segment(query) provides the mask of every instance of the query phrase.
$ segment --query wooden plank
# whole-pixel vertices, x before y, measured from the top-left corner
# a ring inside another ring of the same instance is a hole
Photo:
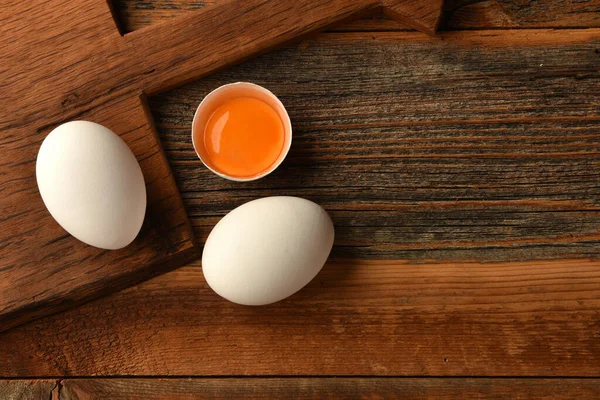
[[[600,0],[584,0],[575,2],[566,0],[542,1],[518,0],[492,0],[482,1],[460,0],[447,0],[445,12],[447,22],[446,27],[450,29],[475,29],[498,28],[587,28],[600,26]]]
[[[4,400],[60,400],[57,396],[58,393],[54,390],[57,388],[57,381],[53,380],[0,380],[0,398]]]
[[[335,257],[350,258],[511,261],[573,257],[597,257],[600,244],[600,188],[595,184],[600,178],[600,109],[600,58],[595,52],[600,42],[600,31],[565,31],[526,30],[500,34],[496,31],[445,33],[441,41],[413,33],[329,34],[270,54],[152,98],[151,108],[198,240],[203,242],[216,222],[230,210],[257,197],[285,194],[309,198],[323,205],[333,217],[336,228]],[[287,107],[294,125],[294,142],[286,163],[267,179],[242,185],[222,180],[203,167],[189,140],[193,112],[204,96],[214,87],[240,80],[257,82],[274,91]]]
[[[420,31],[434,33],[437,31],[440,21],[440,16],[443,11],[443,2],[439,2],[412,0],[382,0],[384,14],[394,20],[404,24]]]
[[[363,0],[355,2],[346,0],[312,2],[307,0],[285,2],[254,0],[250,1],[225,1],[193,13],[188,13],[177,18],[177,30],[170,24],[160,24],[132,32],[124,37],[126,45],[144,67],[140,77],[146,93],[155,93],[207,75],[213,72],[230,66],[242,60],[250,58],[298,38],[323,29],[338,22],[371,12],[380,7],[380,0]],[[164,46],[165,41],[171,46]]]
[[[154,94],[210,74],[288,43],[324,29],[342,21],[349,20],[381,8],[393,10],[392,15],[403,20],[409,20],[422,31],[431,35],[435,33],[441,13],[442,0],[401,0],[401,6],[384,3],[380,0],[363,0],[359,1],[333,0],[317,2],[308,0],[298,1],[253,0],[241,2],[225,1],[204,9],[178,17],[175,28],[170,24],[161,24],[132,32],[124,37],[126,45],[143,66],[139,74],[145,94]],[[236,32],[231,32],[232,26]]]
[[[0,215],[1,249],[6,253],[0,260],[0,331],[36,317],[49,314],[131,284],[178,265],[196,255],[196,247],[178,192],[142,98],[144,94],[180,84],[207,74],[341,21],[383,7],[394,8],[396,17],[408,20],[428,33],[433,33],[441,11],[441,0],[406,0],[383,4],[382,0],[336,1],[290,0],[253,0],[225,2],[125,36],[119,35],[107,2],[83,0],[75,5],[71,1],[61,0],[48,7],[44,0],[21,1],[11,0],[6,5],[0,20],[0,38],[11,45],[4,46],[0,71],[6,106],[0,110],[1,147],[5,161],[0,166]],[[40,200],[35,181],[35,159],[40,143],[51,128],[65,121],[84,118],[100,122],[122,135],[141,161],[148,187],[150,205],[146,228],[133,245],[116,253],[85,246],[64,232],[52,219]]]
[[[600,3],[596,0],[586,0],[574,2],[563,0],[556,0],[537,7],[528,0],[496,0],[506,15],[510,17],[517,25],[529,24],[530,26],[543,27],[547,26],[562,27],[578,27],[587,28],[596,25],[600,20]],[[558,12],[558,15],[553,13]]]
[[[600,0],[581,0],[574,2],[565,0],[543,1],[515,0],[484,0],[480,1],[464,0],[446,0],[445,4],[443,29],[458,30],[469,29],[518,28],[577,28],[600,27]],[[123,31],[130,32],[152,24],[168,20],[174,17],[214,4],[220,0],[179,0],[175,2],[171,0],[113,0]],[[332,31],[394,31],[411,29],[408,26],[388,18],[376,17],[367,17],[358,20],[332,27]]]
[[[39,316],[43,316],[118,290],[172,269],[196,258],[198,253],[180,196],[153,126],[149,123],[139,98],[129,98],[80,114],[79,118],[100,123],[122,136],[139,160],[147,186],[148,202],[146,220],[136,240],[124,250],[106,251],[88,246],[72,238],[56,223],[45,209],[35,187],[35,162],[28,163],[26,167],[7,164],[12,170],[25,171],[27,178],[5,186],[2,191],[13,210],[10,214],[23,213],[20,217],[3,220],[3,252],[0,271],[0,331],[21,324]],[[38,141],[42,140],[52,127],[41,129]],[[27,140],[16,140],[17,149]],[[20,231],[30,232],[24,236],[14,235]]]
[[[467,398],[488,399],[511,398],[528,399],[551,398],[556,400],[587,399],[597,399],[600,394],[600,379],[547,379],[439,378],[216,378],[163,379],[159,378],[114,378],[108,379],[94,378],[88,379],[46,380],[30,381],[15,380],[11,381],[0,380],[0,395],[3,400],[47,400],[124,399],[141,398],[149,400],[164,400],[176,398],[213,399],[295,399],[304,400],[329,398],[334,399],[367,399],[396,398],[400,396],[404,399],[448,399]]]
[[[530,399],[551,398],[555,400],[588,399],[597,399],[600,395],[600,380],[594,379],[440,379],[433,378],[419,379],[345,378],[280,378],[262,379],[246,378],[224,379],[193,379],[68,379],[62,382],[61,399],[67,400],[101,398],[119,399],[142,398],[149,400],[165,400],[174,398],[217,399],[296,399],[300,400],[319,399],[389,399],[393,398],[412,399],[496,399],[507,398]]]
[[[0,113],[0,147],[4,156],[0,169],[1,252],[0,267],[0,331],[37,317],[58,311],[170,269],[194,258],[196,251],[190,227],[175,183],[153,127],[149,121],[138,94],[111,101],[94,90],[104,84],[110,86],[120,75],[116,71],[128,70],[127,62],[121,63],[122,49],[112,47],[115,41],[121,40],[107,5],[96,1],[83,1],[74,6],[70,1],[56,1],[51,8],[43,1],[17,2],[4,2],[0,28],[0,36],[7,45],[2,48],[2,62],[0,66],[5,104]],[[142,165],[148,188],[148,218],[137,240],[126,249],[111,252],[87,246],[71,237],[50,217],[39,195],[35,179],[35,160],[40,144],[51,128],[67,119],[85,118],[108,125],[127,142]]]
[[[355,261],[329,263],[312,283],[291,298],[274,305],[256,308],[240,306],[224,301],[208,288],[199,266],[185,267],[114,295],[69,311],[22,326],[0,335],[0,376],[174,375],[178,376],[257,375],[499,376],[600,376],[600,262],[587,260],[508,263],[411,263],[396,261]]]

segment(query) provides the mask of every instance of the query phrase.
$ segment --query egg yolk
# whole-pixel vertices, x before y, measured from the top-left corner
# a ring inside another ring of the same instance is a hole
[[[240,97],[226,101],[215,110],[209,119],[204,131],[203,143],[208,157],[207,161],[211,168],[230,177],[241,178],[249,178],[259,175],[272,167],[279,157],[283,149],[285,138],[285,131],[283,123],[277,112],[267,104],[259,99],[247,97]]]

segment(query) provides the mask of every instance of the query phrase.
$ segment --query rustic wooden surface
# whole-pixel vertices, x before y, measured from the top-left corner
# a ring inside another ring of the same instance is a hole
[[[520,28],[579,28],[600,27],[600,6],[597,0],[562,0],[542,1],[520,0],[446,0],[441,29],[446,30]],[[117,11],[119,23],[124,32],[130,32],[152,24],[159,23],[224,0],[113,0],[114,6]],[[336,31],[371,31],[407,30],[409,27],[397,21],[379,16],[369,17],[333,26],[329,30]]]
[[[55,396],[53,393],[58,387],[58,381],[54,380],[0,380],[0,399],[5,400],[58,400],[58,392]]]
[[[192,259],[197,253],[180,197],[161,149],[143,95],[181,84],[340,21],[382,8],[393,16],[431,34],[435,31],[441,12],[442,0],[360,0],[311,1],[252,0],[224,2],[123,36],[118,31],[107,3],[93,0],[83,2],[57,1],[49,8],[43,0],[25,2],[11,0],[2,11],[0,38],[9,45],[3,48],[0,78],[5,81],[7,106],[0,111],[0,128],[5,162],[0,167],[2,197],[0,226],[3,254],[0,266],[0,330],[4,330],[43,315],[47,315],[143,280]],[[146,228],[133,245],[115,252],[92,248],[67,235],[52,219],[41,201],[35,182],[35,158],[41,142],[50,129],[60,122],[75,119],[87,119],[99,122],[121,134],[139,159],[149,187],[149,208]]]
[[[109,297],[0,334],[0,377],[39,376],[142,375],[146,376],[291,375],[470,376],[600,376],[600,262],[580,260],[496,263],[414,263],[394,261],[360,261],[330,262],[314,281],[294,296],[277,304],[258,308],[238,306],[221,300],[206,284],[199,265],[185,267]]]
[[[408,32],[380,33],[334,33],[281,50],[152,98],[150,104],[197,238],[203,242],[214,225],[226,212],[256,197],[281,194],[303,196],[323,205],[331,214],[336,227],[335,257],[362,258],[509,261],[597,256],[600,246],[600,190],[595,183],[600,177],[600,113],[600,56],[597,52],[600,30],[562,31],[528,30],[505,33],[471,31],[442,34],[443,41]],[[189,139],[193,112],[203,97],[215,86],[241,80],[256,82],[274,91],[287,107],[294,125],[294,143],[286,163],[267,179],[245,184],[226,182],[202,167]]]
[[[0,110],[0,126],[3,160],[0,166],[0,233],[0,331],[40,316],[49,314],[132,284],[195,258],[195,242],[175,183],[155,132],[139,93],[112,97],[101,92],[103,83],[106,90],[119,89],[118,80],[108,79],[115,70],[127,70],[119,53],[112,45],[121,39],[107,5],[97,1],[79,2],[76,8],[71,1],[55,1],[51,8],[43,1],[3,1],[0,17],[0,37],[4,43],[0,65],[0,75],[3,87],[3,106]],[[140,162],[147,185],[148,211],[144,227],[133,244],[120,251],[106,251],[83,244],[66,233],[52,218],[44,206],[35,181],[35,159],[41,143],[50,130],[59,123],[73,119],[86,119],[101,123],[113,130],[126,141]],[[85,9],[89,14],[74,14]]]
[[[529,399],[550,398],[554,400],[591,399],[600,397],[600,379],[574,379],[568,380],[546,379],[499,379],[381,378],[287,378],[205,379],[192,378],[188,379],[73,379],[31,382],[23,381],[0,381],[0,392],[10,394],[12,388],[22,388],[23,392],[12,393],[36,393],[25,397],[1,397],[5,400],[27,399],[54,400],[78,400],[101,399],[121,400],[128,399],[163,400],[180,399],[287,399],[307,400],[311,399],[360,400],[373,399],[467,399]]]
[[[176,393],[198,398],[200,392],[231,399],[258,389],[257,397],[358,398],[394,397],[389,388],[401,390],[409,398],[598,398],[600,370],[600,297],[598,152],[600,36],[599,29],[536,29],[597,26],[599,1],[524,2],[516,1],[463,3],[445,24],[446,29],[487,28],[483,31],[445,32],[439,41],[375,18],[341,28],[345,30],[377,29],[390,32],[332,32],[150,98],[150,107],[196,234],[201,243],[218,217],[247,199],[284,191],[322,202],[335,219],[338,236],[333,259],[307,288],[286,301],[265,308],[246,308],[224,302],[208,288],[196,263],[92,303],[0,334],[0,377],[84,376],[211,376],[207,379],[131,380],[63,380],[52,395],[89,397],[96,393],[149,398]],[[294,149],[281,169],[264,181],[234,187],[207,174],[189,150],[190,113],[208,89],[229,80],[252,80],[275,90],[288,106],[295,124]],[[184,12],[185,0],[176,0],[166,12],[166,1],[133,1],[118,5],[124,25],[139,28]],[[542,376],[562,379],[365,378],[369,376]],[[301,375],[313,377],[265,380],[256,386],[256,378],[216,379],[221,375]],[[498,6],[524,29],[505,31],[507,20],[487,11]],[[317,378],[321,375],[359,375],[363,378]]]

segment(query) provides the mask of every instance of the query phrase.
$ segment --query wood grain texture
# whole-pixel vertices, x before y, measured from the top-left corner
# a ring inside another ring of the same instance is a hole
[[[445,34],[443,43],[411,33],[330,36],[281,51],[244,65],[230,75],[217,75],[212,82],[245,75],[256,64],[268,72],[256,82],[277,86],[278,93],[295,111],[297,152],[283,166],[297,172],[303,193],[324,200],[347,236],[355,229],[368,257],[405,257],[413,261],[339,260],[340,255],[361,256],[360,246],[349,235],[336,245],[336,257],[307,288],[286,301],[264,308],[246,308],[224,302],[207,287],[199,265],[192,265],[89,304],[0,334],[0,376],[167,375],[353,375],[600,376],[600,280],[596,238],[597,181],[597,31],[483,32]],[[150,100],[178,180],[197,233],[204,238],[210,226],[226,210],[216,202],[201,203],[197,191],[230,191],[226,201],[232,206],[250,196],[278,189],[274,184],[286,183],[283,169],[272,176],[268,186],[244,186],[239,193],[202,176],[187,152],[188,112],[209,85],[203,80]],[[408,393],[453,398],[503,398],[514,388],[521,397],[596,398],[596,380],[541,380],[441,379],[419,384],[397,384]],[[333,171],[323,164],[335,162],[361,172],[352,179],[336,171],[340,181],[360,188],[347,196],[380,201],[350,204],[354,209],[384,215],[376,221],[383,230],[360,236],[367,227],[323,186],[309,185],[311,159],[322,173]],[[93,390],[126,393],[134,389],[147,394],[153,383],[107,385],[102,381],[64,381],[83,399]],[[348,387],[327,379],[301,383],[311,397],[348,392]],[[229,398],[249,388],[242,380],[225,383],[201,383],[203,390]],[[381,232],[409,225],[413,240],[396,241],[392,249],[378,247]],[[291,381],[262,386],[274,393],[303,395]],[[357,392],[389,394],[385,386],[355,382],[350,397]],[[466,214],[451,230],[441,223],[457,213],[456,198]],[[292,70],[284,58],[298,53],[316,55],[298,59],[310,62]],[[367,77],[380,90],[372,102],[366,103],[370,88],[356,84]],[[334,80],[343,89],[354,83],[351,93],[317,91],[332,87]],[[378,50],[366,53],[367,66],[356,61],[370,42]],[[568,234],[548,240],[542,233],[558,232],[561,223]],[[377,135],[383,146],[363,142],[364,134]],[[181,384],[172,389],[187,394],[199,386]],[[456,241],[480,252],[462,252],[452,247]],[[570,254],[588,255],[591,259],[557,260]],[[387,58],[387,46],[405,47],[406,57],[397,49]],[[329,154],[319,148],[323,135],[331,135],[324,143]],[[411,226],[413,210],[423,224]],[[393,186],[405,180],[410,183],[403,191]],[[427,260],[431,258],[455,261],[443,264]],[[401,247],[417,243],[415,253]],[[432,227],[442,224],[441,237]],[[396,190],[395,197],[387,197],[386,190]],[[383,82],[399,77],[395,86]],[[492,260],[522,260],[495,264]],[[440,151],[444,162],[435,164]],[[561,216],[553,223],[551,212]],[[521,247],[520,238],[532,245]],[[425,108],[430,103],[445,108]],[[394,141],[399,136],[411,144]],[[554,260],[530,262],[540,257]],[[372,163],[357,164],[361,158]]]
[[[178,191],[154,130],[148,120],[139,97],[118,101],[80,114],[79,118],[100,123],[120,134],[139,160],[147,186],[148,204],[146,219],[138,238],[124,250],[107,251],[91,247],[72,238],[55,222],[44,207],[35,185],[35,162],[28,162],[26,167],[16,167],[10,163],[4,165],[19,172],[25,171],[27,177],[5,186],[6,201],[18,217],[6,219],[2,225],[4,236],[2,264],[0,271],[0,302],[1,306],[0,330],[7,329],[39,316],[58,311],[101,295],[115,291],[181,265],[197,257],[191,231]],[[52,127],[41,129],[36,140],[41,141]],[[35,152],[39,143],[28,145]],[[22,145],[25,140],[15,140]],[[25,231],[22,235],[14,234]]]
[[[537,1],[523,0],[489,0],[485,1],[459,0],[448,0],[445,7],[446,21],[445,29],[475,29],[498,28],[587,28],[600,26],[600,0],[580,0],[576,1],[566,0]]]
[[[293,195],[308,198],[324,206],[330,212],[336,227],[335,257],[350,258],[510,261],[572,257],[598,257],[600,246],[600,173],[600,112],[600,56],[595,52],[600,44],[600,31],[565,31],[527,30],[501,33],[495,31],[443,33],[443,42],[414,33],[345,34],[333,33],[267,55],[150,99],[151,108],[198,240],[203,242],[216,222],[230,210],[250,200],[271,195]],[[286,161],[275,173],[260,181],[243,184],[224,181],[202,166],[189,140],[193,112],[203,97],[215,87],[234,81],[250,81],[264,85],[278,95],[288,109],[294,125],[294,144]]]
[[[516,25],[521,26],[525,24],[530,26],[543,27],[549,26],[560,27],[579,27],[586,28],[597,25],[600,21],[600,3],[596,0],[570,1],[572,0],[554,0],[541,3],[548,3],[537,6],[528,0],[495,0],[504,12]]]
[[[600,0],[579,0],[575,2],[568,0],[536,1],[522,0],[446,0],[442,25],[443,30],[514,28],[577,28],[600,27]],[[113,0],[115,9],[123,30],[129,32],[179,16],[191,11],[215,4],[220,0]],[[380,16],[368,17],[330,27],[331,31],[394,31],[410,29],[408,25]]]
[[[12,44],[3,47],[0,74],[2,78],[4,106],[0,112],[1,147],[3,158],[0,168],[1,253],[0,264],[0,331],[40,316],[52,313],[144,279],[195,258],[195,242],[175,183],[139,94],[127,97],[112,98],[91,90],[102,82],[108,86],[116,82],[108,78],[117,71],[127,70],[119,49],[111,49],[110,43],[120,38],[106,4],[94,1],[74,6],[72,2],[55,2],[51,9],[42,1],[20,2],[4,2],[1,17],[0,36],[4,42]],[[104,124],[122,137],[131,148],[141,164],[148,190],[148,214],[142,231],[134,243],[123,250],[110,252],[88,246],[71,237],[50,217],[38,193],[35,178],[35,159],[42,140],[52,128],[68,119],[86,119]],[[87,98],[78,94],[82,86],[88,86]],[[84,8],[89,14],[75,14]]]
[[[32,381],[0,381],[0,395],[3,400],[86,400],[100,399],[123,400],[141,399],[150,400],[195,399],[295,399],[302,400],[317,399],[356,400],[397,398],[418,400],[433,399],[499,399],[503,398],[520,399],[530,399],[551,398],[555,400],[596,400],[600,394],[600,381],[596,379],[490,379],[456,378],[452,379],[434,378],[225,378],[149,379],[95,378],[89,379],[44,380]]]
[[[3,257],[0,266],[0,330],[4,330],[38,316],[49,314],[139,281],[178,265],[194,256],[197,250],[172,176],[161,149],[143,98],[144,94],[159,91],[205,75],[340,21],[383,7],[393,7],[398,18],[413,20],[425,31],[432,34],[441,12],[441,0],[421,2],[407,0],[385,5],[379,0],[294,1],[256,0],[225,2],[125,36],[119,34],[107,2],[87,0],[77,3],[61,0],[49,7],[41,0],[26,2],[11,0],[5,6],[0,22],[0,38],[11,45],[3,48],[0,72],[6,105],[0,113],[1,147],[5,161],[0,167],[2,197],[0,202]],[[36,153],[47,132],[61,122],[83,118],[102,123],[123,137],[141,162],[148,188],[150,206],[145,230],[133,245],[122,251],[108,252],[83,245],[65,233],[51,218],[38,195],[34,175]]]
[[[16,328],[0,335],[0,376],[10,377],[27,376],[153,375],[198,376],[239,375],[292,375],[465,376],[600,376],[600,265],[598,261],[584,260],[508,263],[420,263],[351,260],[330,262],[309,285],[289,299],[266,307],[246,307],[233,304],[218,297],[206,284],[199,265],[184,267],[119,293],[66,312]]]
[[[57,396],[53,395],[53,391],[57,386],[57,381],[53,380],[0,380],[0,399],[5,400],[58,400]]]
[[[443,10],[443,2],[439,2],[415,0],[382,0],[384,14],[394,20],[402,23],[420,31],[435,34],[438,28],[440,21],[440,17]]]
[[[243,379],[70,379],[63,381],[60,400],[112,399],[116,400],[135,399],[160,400],[181,399],[295,399],[299,400],[320,399],[355,400],[380,399],[460,399],[530,399],[551,398],[555,400],[594,400],[600,397],[600,381],[579,379],[423,379],[339,378],[292,378],[260,379],[247,378]]]
[[[600,376],[600,265],[598,261],[597,177],[598,71],[598,30],[535,31],[445,33],[443,42],[415,33],[363,34],[330,34],[282,50],[153,98],[150,105],[197,234],[202,239],[220,216],[247,199],[273,192],[302,195],[322,202],[334,217],[338,234],[334,259],[308,287],[286,301],[263,308],[247,308],[224,302],[206,286],[199,264],[186,267],[94,303],[0,334],[0,376],[181,375],[291,375]],[[294,151],[281,169],[265,180],[234,188],[203,170],[189,146],[190,113],[206,91],[221,82],[249,78],[275,90],[288,106],[295,124]],[[343,257],[407,258],[412,261],[339,260]],[[570,254],[590,259],[561,260]]]

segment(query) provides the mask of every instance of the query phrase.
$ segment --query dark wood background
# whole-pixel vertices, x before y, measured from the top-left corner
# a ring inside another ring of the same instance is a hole
[[[117,398],[219,397],[224,398],[391,398],[402,392],[408,398],[600,398],[600,135],[600,1],[448,0],[440,38],[430,38],[384,18],[371,18],[355,22],[149,99],[151,109],[198,240],[202,243],[217,220],[233,208],[253,198],[276,194],[298,195],[321,203],[333,216],[337,233],[333,259],[309,286],[287,300],[268,307],[250,308],[225,303],[206,286],[199,264],[193,264],[107,298],[0,334],[0,398]],[[254,183],[234,184],[213,176],[197,161],[189,137],[193,110],[206,93],[220,84],[239,80],[257,82],[274,91],[287,106],[294,124],[294,144],[288,160],[272,176]],[[132,31],[210,3],[191,0],[119,0],[114,3],[124,31]]]

